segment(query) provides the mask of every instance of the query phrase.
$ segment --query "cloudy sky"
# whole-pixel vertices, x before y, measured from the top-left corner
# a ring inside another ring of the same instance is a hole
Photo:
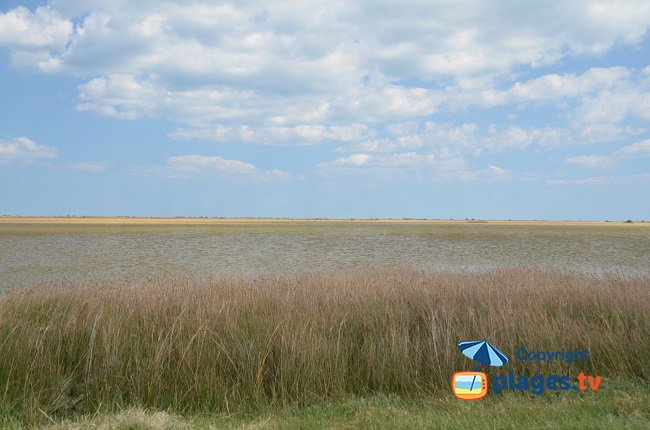
[[[367,217],[547,219],[650,219],[650,1],[634,1],[363,1],[184,1],[58,0],[31,2],[4,0],[0,2],[0,214],[38,214],[194,216]]]

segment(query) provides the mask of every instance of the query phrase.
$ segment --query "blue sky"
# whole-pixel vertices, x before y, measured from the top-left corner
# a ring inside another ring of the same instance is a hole
[[[340,1],[244,1],[231,3],[162,1],[54,0],[47,2],[0,2],[0,214],[75,215],[478,218],[501,219],[650,219],[650,3],[643,1],[510,2],[506,1]]]

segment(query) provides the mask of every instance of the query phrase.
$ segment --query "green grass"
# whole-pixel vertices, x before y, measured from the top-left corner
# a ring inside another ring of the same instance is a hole
[[[341,401],[320,403],[302,408],[292,407],[259,412],[253,415],[227,415],[223,414],[182,416],[174,413],[131,408],[115,413],[98,413],[92,416],[82,416],[53,423],[44,417],[40,424],[51,430],[94,429],[149,429],[154,430],[208,428],[241,429],[312,429],[329,428],[352,429],[459,429],[519,429],[523,428],[550,429],[568,428],[583,429],[650,429],[650,389],[645,382],[613,382],[608,380],[601,391],[578,395],[574,392],[558,395],[547,395],[532,397],[510,393],[496,397],[490,396],[479,402],[463,402],[455,399],[449,394],[435,398],[405,398],[394,395],[388,396],[352,397]],[[0,423],[8,430],[23,428],[23,423],[6,420]]]
[[[557,398],[527,399],[506,395],[472,405],[449,399],[450,374],[474,366],[455,347],[460,340],[488,338],[512,358],[506,370],[521,374],[598,374],[611,381],[639,381],[635,389],[647,394],[650,364],[650,279],[607,275],[602,277],[556,271],[514,269],[483,272],[445,273],[401,268],[363,272],[310,274],[295,277],[225,278],[217,280],[163,279],[142,283],[77,284],[12,291],[0,296],[0,413],[7,423],[38,424],[100,413],[95,419],[119,419],[140,409],[188,417],[206,416],[258,417],[268,415],[270,424],[302,426],[301,421],[339,419],[341,425],[359,419],[364,427],[390,419],[416,427],[427,420],[464,419],[463,411],[480,420],[483,407],[492,419],[518,417],[507,408],[526,402],[521,420],[534,419],[527,410],[545,405],[559,417],[574,409],[585,420],[598,410],[608,416],[619,402],[637,402],[624,388],[611,398],[605,382],[594,398],[571,392]],[[538,364],[513,360],[518,345],[540,350],[588,348],[593,359],[587,362]]]

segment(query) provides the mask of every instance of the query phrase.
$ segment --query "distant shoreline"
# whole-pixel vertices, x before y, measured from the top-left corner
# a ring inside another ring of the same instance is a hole
[[[356,223],[410,223],[433,224],[487,224],[518,225],[589,225],[598,226],[623,225],[650,226],[650,222],[640,221],[629,222],[623,221],[583,221],[561,220],[493,220],[471,219],[445,219],[385,218],[370,219],[356,218],[352,219],[342,218],[277,218],[235,217],[231,218],[207,217],[141,217],[115,216],[105,217],[91,216],[87,217],[79,216],[0,216],[0,224],[134,224],[155,224],[168,225],[201,224],[257,223],[287,223],[294,222],[317,223],[343,223],[347,222]]]

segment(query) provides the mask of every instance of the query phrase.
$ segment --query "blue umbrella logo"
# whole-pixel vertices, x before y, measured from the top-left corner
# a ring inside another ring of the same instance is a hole
[[[507,363],[508,359],[502,352],[485,340],[480,340],[478,341],[472,341],[460,342],[458,346],[459,350],[466,356],[482,364],[486,364],[492,366],[501,366],[506,363]]]
[[[467,357],[479,363],[475,366],[475,371],[479,371],[480,364],[484,364],[492,366],[501,366],[507,363],[508,359],[502,352],[485,340],[481,340],[477,341],[470,341],[460,342],[458,346],[459,350]],[[473,378],[470,388],[470,392],[473,389],[474,383],[476,377]]]

